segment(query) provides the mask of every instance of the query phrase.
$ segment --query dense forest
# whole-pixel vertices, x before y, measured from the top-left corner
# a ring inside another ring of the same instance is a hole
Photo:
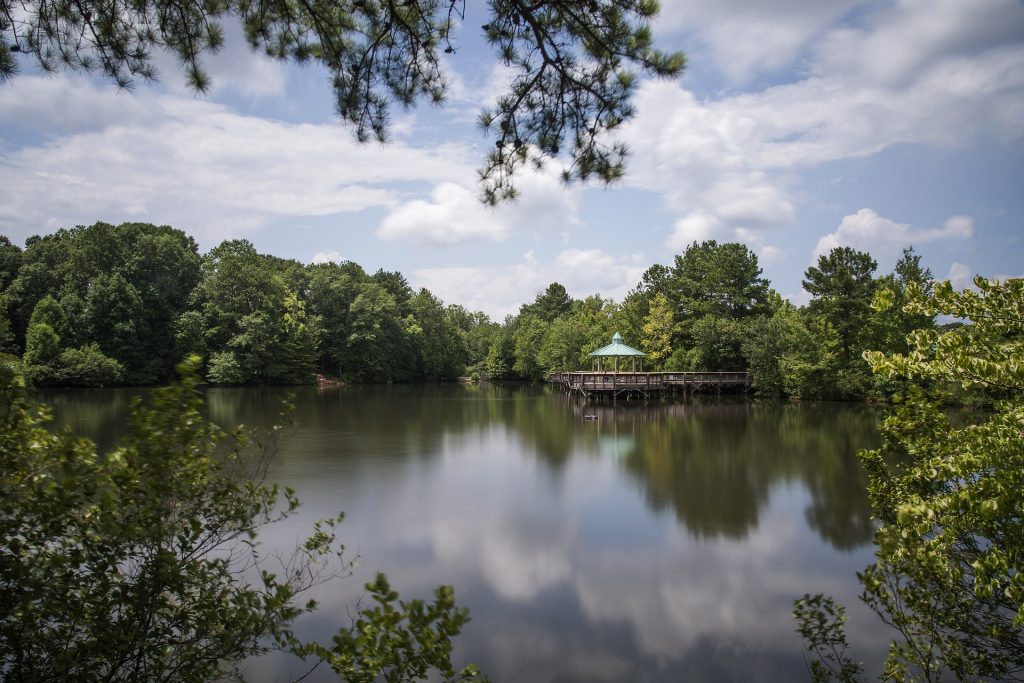
[[[933,276],[909,246],[891,274],[877,276],[877,263],[869,254],[846,247],[835,248],[805,272],[803,285],[812,298],[807,306],[797,307],[781,297],[763,276],[756,254],[740,243],[694,242],[669,265],[653,264],[621,303],[594,295],[575,300],[556,282],[501,323],[452,303],[447,305],[425,288],[415,292],[401,273],[381,270],[371,275],[354,262],[309,264],[258,253],[247,240],[227,240],[203,255],[187,233],[167,226],[98,223],[28,239],[23,250],[0,235],[0,352],[32,382],[43,385],[156,384],[171,380],[176,362],[191,354],[203,358],[202,375],[213,384],[308,383],[317,373],[354,382],[425,381],[486,374],[493,379],[541,379],[547,370],[589,368],[588,353],[607,343],[615,331],[647,353],[646,368],[673,370],[750,370],[758,394],[824,398],[885,397],[896,388],[870,372],[862,351],[904,352],[908,331],[934,325],[933,319],[903,312],[899,304],[877,312],[871,305],[876,291],[884,287],[899,297],[912,282],[930,291]]]

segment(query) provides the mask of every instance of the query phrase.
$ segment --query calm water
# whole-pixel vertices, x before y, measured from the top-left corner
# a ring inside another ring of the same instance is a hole
[[[434,585],[449,582],[474,618],[455,646],[458,663],[475,662],[496,681],[808,681],[790,612],[792,600],[806,592],[829,592],[849,606],[851,640],[862,659],[881,660],[885,634],[857,602],[856,572],[870,562],[872,529],[856,449],[877,445],[878,410],[862,405],[756,402],[722,398],[670,403],[584,404],[541,386],[447,385],[297,390],[298,426],[281,449],[272,478],[296,488],[304,503],[301,515],[263,534],[264,545],[287,550],[314,520],[344,509],[347,516],[341,535],[357,565],[355,575],[320,589],[321,611],[300,624],[302,634],[325,637],[349,620],[346,611],[360,599],[362,584],[381,569],[405,597],[428,597]],[[58,421],[109,446],[117,440],[132,393],[118,390],[46,392]],[[221,424],[271,425],[289,389],[211,389],[207,392],[211,417]],[[287,680],[305,670],[280,657],[249,671],[253,682]],[[306,680],[332,680],[328,671],[317,671]]]

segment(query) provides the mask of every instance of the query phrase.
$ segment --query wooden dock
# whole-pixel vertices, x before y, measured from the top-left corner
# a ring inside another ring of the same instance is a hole
[[[557,384],[570,393],[578,393],[588,396],[609,396],[613,398],[634,396],[646,398],[667,393],[721,393],[723,389],[746,391],[750,388],[750,377],[748,372],[619,372],[597,371],[554,371],[549,376],[549,381]]]

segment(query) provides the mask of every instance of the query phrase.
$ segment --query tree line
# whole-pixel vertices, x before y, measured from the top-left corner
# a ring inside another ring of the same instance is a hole
[[[247,240],[228,240],[201,256],[194,240],[179,229],[138,223],[96,224],[29,238],[23,250],[0,237],[0,347],[30,381],[39,384],[66,385],[156,384],[169,381],[179,360],[196,354],[205,360],[200,372],[206,381],[222,384],[289,384],[309,382],[317,371],[358,383],[455,378],[465,368],[470,334],[482,317],[459,306],[446,306],[425,288],[415,292],[400,273],[381,270],[371,275],[353,262],[308,265],[259,253]]]
[[[289,384],[310,382],[316,372],[354,382],[429,381],[486,375],[494,379],[539,380],[550,370],[590,368],[588,353],[606,344],[616,330],[648,354],[645,367],[654,370],[750,371],[758,394],[810,398],[883,398],[896,389],[890,380],[872,374],[862,355],[864,348],[893,353],[906,352],[906,333],[934,326],[934,318],[903,312],[900,301],[884,312],[870,306],[877,290],[892,290],[898,300],[912,283],[930,291],[933,276],[909,246],[891,274],[877,275],[877,263],[869,254],[846,247],[835,248],[805,271],[803,283],[812,300],[799,308],[778,294],[763,275],[756,254],[740,243],[693,242],[668,265],[653,264],[620,303],[596,295],[574,300],[557,281],[499,324],[480,312],[445,303],[427,289],[414,290],[400,272],[379,270],[371,275],[355,262],[311,264],[260,254],[248,240],[228,240],[202,255],[190,235],[165,225],[99,223],[29,238],[23,249],[0,236],[0,351],[32,382],[45,385],[157,384],[170,380],[177,361],[196,354],[205,360],[200,372],[206,381],[219,384]]]
[[[835,248],[805,271],[803,285],[812,298],[806,306],[797,307],[777,293],[763,276],[756,254],[742,244],[707,241],[692,244],[669,265],[653,264],[620,304],[594,295],[581,300],[571,300],[563,286],[555,283],[496,330],[483,367],[494,377],[540,378],[550,368],[575,369],[590,368],[589,353],[608,342],[615,330],[647,353],[645,368],[653,370],[688,371],[749,371],[759,395],[854,399],[888,396],[897,386],[889,379],[873,376],[861,353],[867,348],[891,353],[906,351],[906,334],[914,329],[934,328],[934,317],[905,313],[898,304],[911,283],[930,291],[934,278],[911,247],[907,247],[892,273],[877,276],[877,263],[869,254],[846,247]],[[878,312],[871,305],[876,292],[882,289],[892,290],[897,300],[892,308]]]

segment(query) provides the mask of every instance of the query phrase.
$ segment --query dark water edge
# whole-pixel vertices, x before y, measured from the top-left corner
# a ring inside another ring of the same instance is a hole
[[[302,634],[323,638],[348,621],[348,611],[361,598],[361,584],[382,569],[405,597],[427,597],[435,585],[449,582],[474,618],[456,644],[458,662],[474,661],[496,681],[774,681],[809,680],[790,613],[792,600],[806,592],[829,592],[849,606],[851,639],[860,658],[877,663],[884,655],[886,634],[859,604],[855,572],[870,562],[872,526],[856,450],[876,446],[883,408],[859,404],[791,403],[724,397],[669,402],[585,403],[536,385],[451,385],[206,389],[210,417],[219,424],[268,427],[278,421],[283,398],[293,393],[298,425],[281,447],[272,478],[295,488],[305,503],[299,516],[263,533],[264,548],[288,550],[317,519],[344,509],[347,517],[340,534],[358,563],[354,576],[319,588],[320,613],[298,624]],[[133,390],[58,390],[39,393],[53,408],[55,421],[110,448],[122,433]],[[262,660],[248,675],[252,681],[288,680],[305,670],[289,657]],[[331,680],[330,672],[318,670],[306,680]]]

